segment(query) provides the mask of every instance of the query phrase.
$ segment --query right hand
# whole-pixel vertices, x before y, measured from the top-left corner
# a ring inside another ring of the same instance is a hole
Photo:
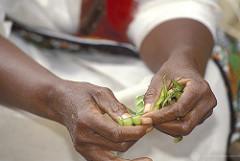
[[[87,83],[64,81],[64,83],[57,85],[61,87],[57,90],[57,95],[53,97],[52,108],[56,112],[53,112],[57,120],[67,127],[71,136],[75,149],[84,157],[89,161],[127,161],[126,159],[122,159],[114,155],[111,151],[116,151],[123,152],[127,150],[138,140],[145,135],[149,126],[145,125],[139,126],[120,126],[115,121],[118,117],[127,112],[126,107],[118,101],[110,90],[104,87],[101,87]],[[140,158],[132,161],[151,161],[151,159],[145,158]],[[106,113],[110,117],[105,116]]]

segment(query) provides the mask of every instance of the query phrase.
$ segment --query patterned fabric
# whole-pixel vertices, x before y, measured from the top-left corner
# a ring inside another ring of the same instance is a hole
[[[123,42],[128,42],[128,37],[126,33],[128,26],[131,21],[133,14],[135,4],[133,0],[124,0],[118,1],[116,4],[116,0],[106,0],[102,1],[96,0],[83,0],[82,5],[82,11],[81,18],[80,31],[78,35],[82,37],[99,38],[108,39]]]
[[[239,46],[238,42],[231,42],[230,46],[225,48],[220,46],[216,47],[213,55],[213,59],[219,62],[228,79],[229,83],[231,89],[230,89],[232,97],[233,106],[235,111],[238,113],[240,112],[240,55]]]

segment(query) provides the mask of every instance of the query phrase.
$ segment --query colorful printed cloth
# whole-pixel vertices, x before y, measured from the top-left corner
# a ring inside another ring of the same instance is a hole
[[[232,104],[236,112],[240,112],[240,58],[239,43],[237,42],[231,42],[231,43],[228,48],[227,46],[226,48],[219,46],[215,48],[215,51],[213,55],[213,59],[219,62],[223,71],[224,71],[227,77],[230,88],[232,100]]]
[[[83,0],[82,5],[81,20],[80,29],[78,35],[82,37],[96,38],[103,39],[113,40],[121,42],[129,42],[129,40],[126,32],[128,28],[128,26],[131,21],[133,17],[133,13],[136,5],[134,0],[124,0],[118,1],[116,4],[116,0],[107,0],[103,1],[95,0]]]

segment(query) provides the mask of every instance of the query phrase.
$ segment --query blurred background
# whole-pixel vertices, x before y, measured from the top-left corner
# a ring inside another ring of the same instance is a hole
[[[233,107],[233,134],[230,140],[229,155],[230,156],[229,160],[234,161],[240,161],[239,157],[240,151],[240,0],[220,0],[220,4],[223,11],[223,18],[220,24],[220,28],[218,36],[218,40],[217,43],[219,46],[215,48],[215,59],[220,60],[221,58],[221,63],[220,63],[227,74],[227,78],[229,79],[229,84],[232,95],[230,93],[230,96],[233,101],[232,105]]]

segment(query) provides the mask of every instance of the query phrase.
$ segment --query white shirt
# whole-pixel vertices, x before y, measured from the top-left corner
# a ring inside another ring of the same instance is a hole
[[[145,36],[155,27],[161,23],[172,19],[181,18],[188,18],[196,20],[200,22],[206,26],[210,30],[214,37],[216,33],[216,26],[220,12],[217,0],[135,0],[138,5],[137,9],[134,15],[134,19],[129,26],[128,31],[128,35],[135,45],[139,48]],[[73,33],[76,32],[80,23],[81,5],[82,0],[0,0],[0,5],[3,10],[9,15],[20,22],[32,27],[44,27],[53,30],[61,32]]]

